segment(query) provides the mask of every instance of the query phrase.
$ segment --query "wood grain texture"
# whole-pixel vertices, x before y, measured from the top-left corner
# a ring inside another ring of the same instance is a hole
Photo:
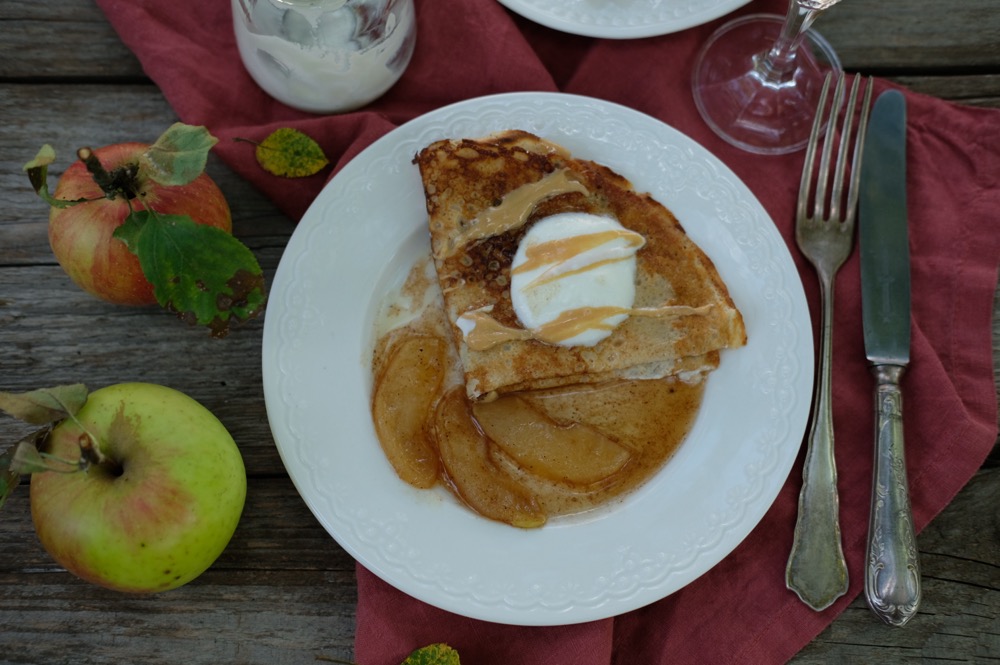
[[[984,74],[1000,70],[1000,20],[994,0],[971,0],[955,3],[932,0],[900,0],[895,2],[840,2],[817,19],[813,27],[834,45],[845,69],[850,70],[862,69],[873,74],[938,73],[958,74],[976,72]]]
[[[249,479],[248,504],[233,540],[216,565],[188,586],[156,597],[122,596],[79,581],[55,565],[39,545],[31,523],[26,487],[19,487],[0,515],[0,663],[312,663],[352,658],[356,594],[353,560],[330,538],[299,497],[280,462],[267,422],[260,378],[261,320],[239,327],[221,344],[156,308],[127,309],[102,303],[75,289],[53,259],[47,240],[47,210],[30,189],[21,167],[47,141],[64,153],[52,173],[68,165],[72,148],[131,139],[152,140],[177,117],[90,0],[0,1],[0,192],[0,390],[21,390],[84,379],[94,387],[130,379],[165,383],[190,394],[216,413],[233,434],[245,458]],[[918,538],[924,577],[924,602],[918,616],[903,630],[880,625],[859,598],[791,662],[802,664],[843,663],[996,662],[1000,657],[1000,456],[995,451],[984,467]],[[847,69],[880,74],[923,93],[968,104],[1000,107],[1000,16],[994,0],[945,3],[929,0],[901,0],[892,3],[842,2],[816,25],[834,43]],[[231,202],[235,234],[254,251],[270,281],[294,226],[248,184],[213,159],[208,168]],[[14,441],[31,429],[0,417],[0,442]],[[1000,364],[1000,332],[994,319],[995,359]]]
[[[296,663],[309,664],[331,658],[350,659],[353,646],[354,608],[356,601],[353,560],[343,552],[306,510],[288,478],[250,478],[246,508],[234,537],[216,564],[196,580],[172,592],[150,596],[128,595],[107,591],[71,577],[52,562],[34,537],[25,490],[14,493],[0,521],[0,539],[4,544],[0,575],[0,663],[79,663],[106,664],[138,663],[173,665],[180,663]]]

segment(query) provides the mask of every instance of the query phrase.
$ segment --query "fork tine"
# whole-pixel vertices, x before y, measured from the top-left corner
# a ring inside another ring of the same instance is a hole
[[[807,146],[800,183],[796,214],[799,219],[806,217],[807,207],[816,151],[823,128],[823,112],[825,107],[833,72],[829,72],[826,76],[817,106],[817,111],[813,124]]]
[[[855,76],[848,101],[844,113],[844,118],[833,181],[830,196],[829,218],[836,220],[840,218],[841,212],[841,202],[843,195],[843,186],[854,116],[857,100],[857,96],[861,77]],[[828,140],[832,141],[832,135]]]
[[[824,137],[824,141],[816,185],[813,219],[818,220],[824,219],[824,213],[827,203],[827,191],[830,163],[835,136],[835,128],[840,112],[843,101],[844,85],[845,78],[842,74],[838,79]]]
[[[850,98],[845,113],[845,120],[831,198],[830,218],[836,219],[841,216],[840,206],[843,199],[843,181],[847,172],[846,165],[848,153],[852,151],[851,175],[843,218],[844,224],[853,225],[857,203],[861,161],[873,86],[869,76],[866,80],[866,91],[860,107],[857,133],[852,149],[849,144],[852,125],[857,104],[857,98],[862,79],[857,75],[853,83]]]
[[[866,89],[860,113],[857,137],[855,141],[851,170],[852,174],[848,190],[847,217],[849,222],[853,223],[857,208],[859,193],[859,186],[864,144],[868,126],[868,122],[874,86],[871,76],[866,78]]]

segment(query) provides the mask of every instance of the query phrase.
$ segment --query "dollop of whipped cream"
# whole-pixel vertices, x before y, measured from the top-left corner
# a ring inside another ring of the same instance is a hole
[[[609,336],[615,328],[627,319],[635,300],[636,253],[645,242],[641,235],[627,229],[613,218],[580,212],[568,212],[549,216],[538,221],[524,234],[512,262],[510,284],[512,304],[520,323],[528,330],[540,331],[557,326],[572,333],[555,343],[564,346],[593,346]]]

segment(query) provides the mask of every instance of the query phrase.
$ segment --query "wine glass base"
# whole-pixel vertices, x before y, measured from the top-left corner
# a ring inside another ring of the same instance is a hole
[[[779,37],[784,17],[768,14],[753,14],[731,21],[718,29],[701,49],[694,64],[692,87],[696,107],[707,124],[722,138],[741,149],[760,154],[783,154],[802,149],[808,140],[825,76],[830,71],[841,72],[840,61],[830,44],[814,30],[808,30],[794,60],[794,70],[776,80],[762,72],[759,62]]]

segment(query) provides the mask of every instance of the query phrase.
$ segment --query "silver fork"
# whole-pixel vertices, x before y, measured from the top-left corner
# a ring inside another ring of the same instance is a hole
[[[812,420],[808,436],[793,544],[786,570],[786,585],[814,610],[824,610],[848,590],[848,574],[841,541],[831,402],[832,323],[834,308],[834,279],[838,270],[852,251],[862,151],[873,87],[869,77],[861,106],[856,137],[852,146],[850,139],[862,77],[855,76],[839,132],[837,126],[845,90],[845,76],[839,74],[828,116],[824,118],[831,77],[830,73],[824,84],[805,157],[796,215],[796,243],[817,271],[822,301],[818,377],[813,399]],[[849,151],[852,155],[846,203],[843,194]],[[831,161],[838,134],[840,139],[830,186]],[[817,149],[822,139],[822,153]]]

